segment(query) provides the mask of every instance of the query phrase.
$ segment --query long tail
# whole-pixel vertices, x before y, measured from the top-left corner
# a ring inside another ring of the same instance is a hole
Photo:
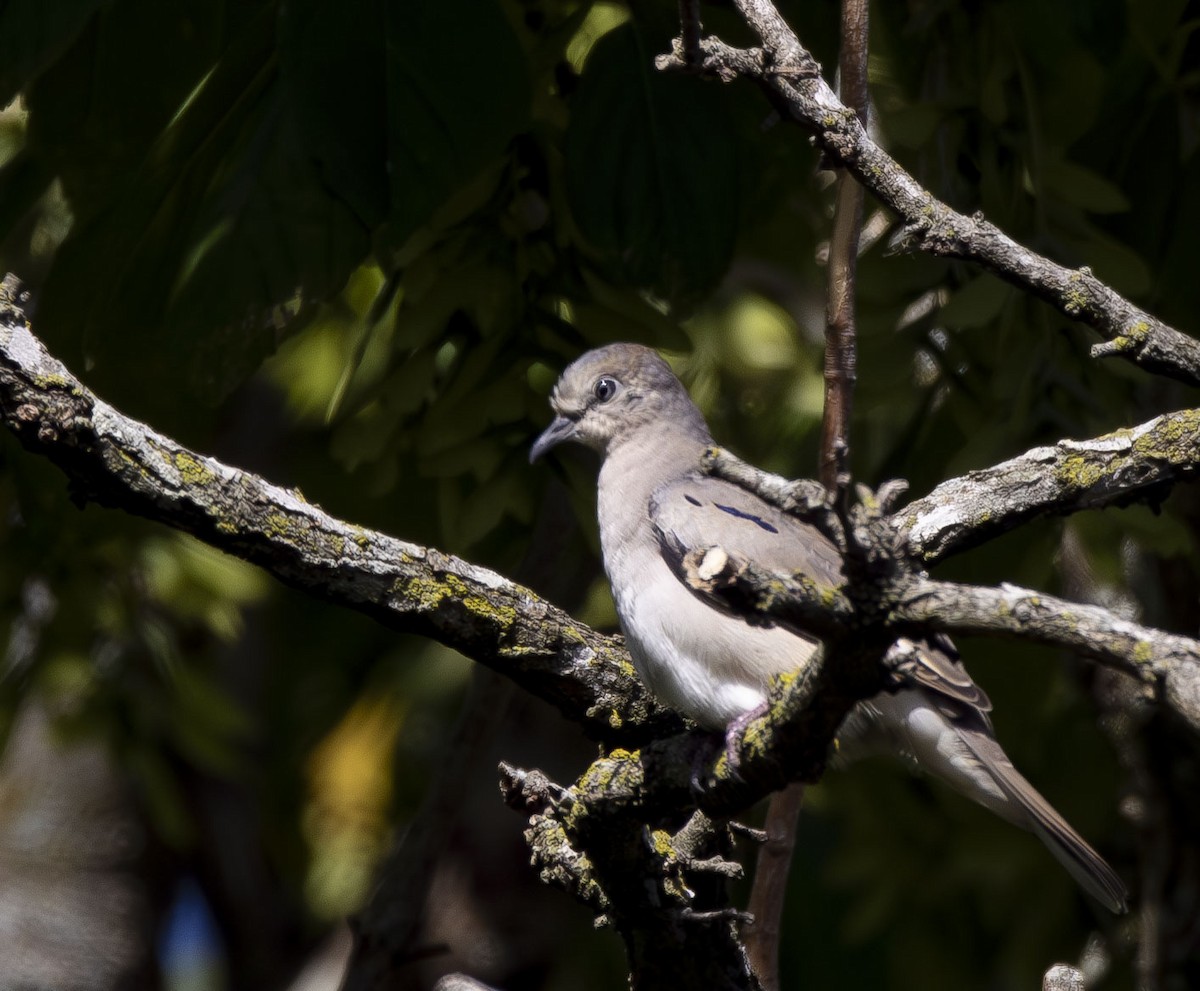
[[[1116,873],[1105,861],[1016,769],[993,738],[972,729],[960,729],[959,736],[1010,801],[1025,813],[1023,823],[1014,816],[1012,820],[1034,832],[1081,887],[1113,911],[1120,913],[1127,911],[1127,889]]]
[[[1114,871],[1015,768],[993,735],[985,709],[945,693],[935,694],[926,687],[880,695],[856,706],[839,730],[839,763],[887,750],[911,756],[920,767],[1012,823],[1034,832],[1084,890],[1115,912],[1126,912],[1127,889]]]

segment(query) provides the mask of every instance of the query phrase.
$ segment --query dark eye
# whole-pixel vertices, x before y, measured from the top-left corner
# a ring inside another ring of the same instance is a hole
[[[602,377],[596,381],[593,391],[597,400],[601,402],[607,402],[615,396],[619,389],[619,384],[614,378],[608,377]]]

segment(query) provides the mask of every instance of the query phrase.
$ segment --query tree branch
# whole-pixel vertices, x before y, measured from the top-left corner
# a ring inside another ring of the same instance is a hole
[[[533,863],[544,881],[567,892],[597,913],[598,923],[616,928],[625,941],[635,985],[638,989],[717,988],[726,991],[757,991],[759,986],[748,966],[735,926],[744,916],[728,906],[726,878],[740,875],[740,866],[726,859],[730,846],[729,830],[697,812],[678,830],[648,827],[638,806],[611,804],[600,813],[586,805],[590,793],[606,790],[599,767],[631,764],[637,757],[626,751],[616,751],[611,762],[598,761],[589,772],[593,783],[566,790],[554,786],[540,773],[501,764],[502,790],[510,806],[531,814],[526,839],[533,853]]]
[[[1195,385],[1200,383],[1200,343],[1138,308],[1093,275],[1089,268],[1070,269],[1046,259],[1010,238],[978,212],[969,217],[955,211],[931,195],[917,180],[869,138],[864,125],[820,77],[820,67],[768,0],[735,0],[736,6],[764,43],[761,49],[736,49],[712,37],[701,40],[701,69],[728,81],[740,76],[757,80],[810,132],[829,159],[845,168],[900,218],[904,226],[896,247],[976,262],[1003,279],[1047,301],[1065,315],[1089,325],[1106,339],[1091,349],[1092,357],[1120,356],[1147,370]],[[660,56],[656,63],[661,68],[683,68],[686,62],[678,41],[670,54]]]
[[[1100,607],[1080,604],[1008,585],[995,589],[936,581],[904,569],[902,562],[892,561],[894,574],[886,567],[866,580],[838,587],[819,586],[806,576],[777,573],[721,551],[722,567],[713,568],[714,547],[674,548],[673,566],[684,582],[725,609],[743,615],[757,613],[791,629],[850,641],[856,636],[893,638],[926,636],[931,631],[1009,637],[1066,649],[1131,675],[1147,687],[1151,696],[1185,721],[1194,732],[1200,733],[1200,642],[1130,622]],[[891,550],[881,545],[874,550],[881,560],[889,563]]]
[[[843,169],[838,171],[834,214],[827,272],[824,372],[825,388],[818,478],[832,494],[844,489],[849,482],[849,431],[856,378],[856,267],[863,215],[863,187]],[[842,98],[864,124],[868,115],[868,6],[865,0],[843,0],[841,7],[841,33],[839,70]]]
[[[457,557],[337,520],[299,494],[187,449],[93,396],[32,334],[24,319],[17,281],[8,276],[0,289],[0,418],[28,450],[47,456],[69,476],[75,498],[117,508],[172,526],[261,567],[280,580],[330,602],[366,613],[390,628],[433,638],[500,672],[552,704],[594,736],[611,740],[639,740],[680,730],[683,721],[654,702],[634,674],[620,638],[600,635],[520,585]]]
[[[935,630],[946,633],[1009,637],[1066,649],[1131,675],[1148,687],[1152,696],[1186,721],[1194,731],[1200,733],[1200,641],[1130,622],[1101,607],[1078,603],[1007,584],[989,588],[919,578],[913,581],[893,608],[890,620],[901,628],[910,622],[915,630]]]
[[[863,217],[863,188],[853,177],[839,168],[827,271],[824,364],[824,398],[818,476],[831,498],[843,497],[850,481],[850,431],[856,379],[857,340],[856,309],[856,272]],[[745,930],[745,943],[752,967],[766,991],[776,991],[780,987],[779,952],[783,910],[805,788],[798,781],[771,796],[763,824],[766,837],[760,847],[748,907],[753,920]],[[842,98],[865,122],[868,115],[868,5],[866,0],[841,0],[839,74]],[[700,60],[698,39],[691,42],[689,57],[694,65]]]
[[[793,780],[820,778],[836,728],[855,701],[880,689],[878,658],[828,665],[818,660],[775,686],[772,709],[747,726],[736,775],[719,740],[699,731],[681,734],[682,720],[651,702],[633,673],[619,639],[600,636],[515,583],[461,559],[340,521],[293,492],[183,447],[94,397],[32,334],[20,309],[21,292],[13,279],[0,286],[0,419],[28,449],[51,459],[67,474],[77,500],[91,500],[170,525],[265,568],[274,577],[337,605],[357,609],[394,629],[432,637],[503,673],[610,743],[651,741],[638,751],[614,750],[584,773],[564,808],[565,833],[549,819],[529,834],[546,876],[562,880],[564,847],[545,844],[546,835],[581,839],[604,884],[575,892],[595,907],[614,906],[639,975],[659,973],[666,988],[685,961],[711,967],[713,940],[722,948],[723,987],[756,988],[720,893],[694,909],[688,885],[674,889],[681,899],[642,918],[637,899],[647,897],[641,879],[655,862],[668,879],[679,874],[659,850],[645,860],[642,825],[695,804],[696,755],[704,758],[702,806],[716,816],[737,812]],[[690,868],[704,873],[716,863],[700,857]]]
[[[927,567],[953,554],[975,547],[1036,517],[1145,502],[1152,504],[1163,498],[1175,483],[1195,480],[1200,469],[1200,410],[1179,410],[1128,428],[1085,440],[1063,440],[1054,445],[1035,448],[1005,462],[942,482],[926,496],[911,502],[890,518],[907,543],[906,554]],[[748,489],[775,505],[812,523],[844,550],[846,537],[819,484],[805,479],[793,481],[760,470],[718,447],[707,452],[702,468]]]
[[[1036,516],[1071,513],[1082,509],[1127,505],[1137,500],[1153,503],[1164,496],[1174,482],[1195,480],[1200,460],[1200,410],[1183,410],[1159,416],[1135,427],[1080,441],[1063,440],[1052,446],[1036,448],[1006,462],[945,481],[898,513],[895,521],[906,531],[910,552],[926,565],[995,537]]]

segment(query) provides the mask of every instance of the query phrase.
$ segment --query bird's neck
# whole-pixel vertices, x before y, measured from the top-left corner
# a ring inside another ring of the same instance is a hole
[[[607,451],[601,468],[598,490],[600,527],[606,562],[650,530],[649,509],[650,496],[661,486],[698,470],[704,450],[713,442],[706,429],[697,429],[692,423],[664,425],[661,421],[650,430],[632,432]]]

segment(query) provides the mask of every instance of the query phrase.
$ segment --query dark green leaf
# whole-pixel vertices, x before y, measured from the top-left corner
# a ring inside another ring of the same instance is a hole
[[[0,106],[6,106],[21,88],[31,80],[68,47],[93,13],[101,6],[101,0],[9,0],[0,7]]]
[[[738,159],[737,141],[719,89],[695,86],[687,78],[657,71],[653,64],[654,53],[634,23],[628,23],[607,34],[594,48],[585,65],[566,138],[566,174],[571,211],[581,231],[615,278],[678,300],[695,296],[714,285],[728,265],[737,219]]]
[[[392,245],[401,245],[455,190],[495,158],[528,118],[529,87],[520,47],[501,9],[491,0],[425,0],[400,6],[379,0],[353,0],[336,6],[317,0],[298,0],[285,6],[280,26],[282,74],[306,145],[333,192],[348,203],[367,227],[388,221]],[[452,43],[454,70],[448,71],[446,45]]]

